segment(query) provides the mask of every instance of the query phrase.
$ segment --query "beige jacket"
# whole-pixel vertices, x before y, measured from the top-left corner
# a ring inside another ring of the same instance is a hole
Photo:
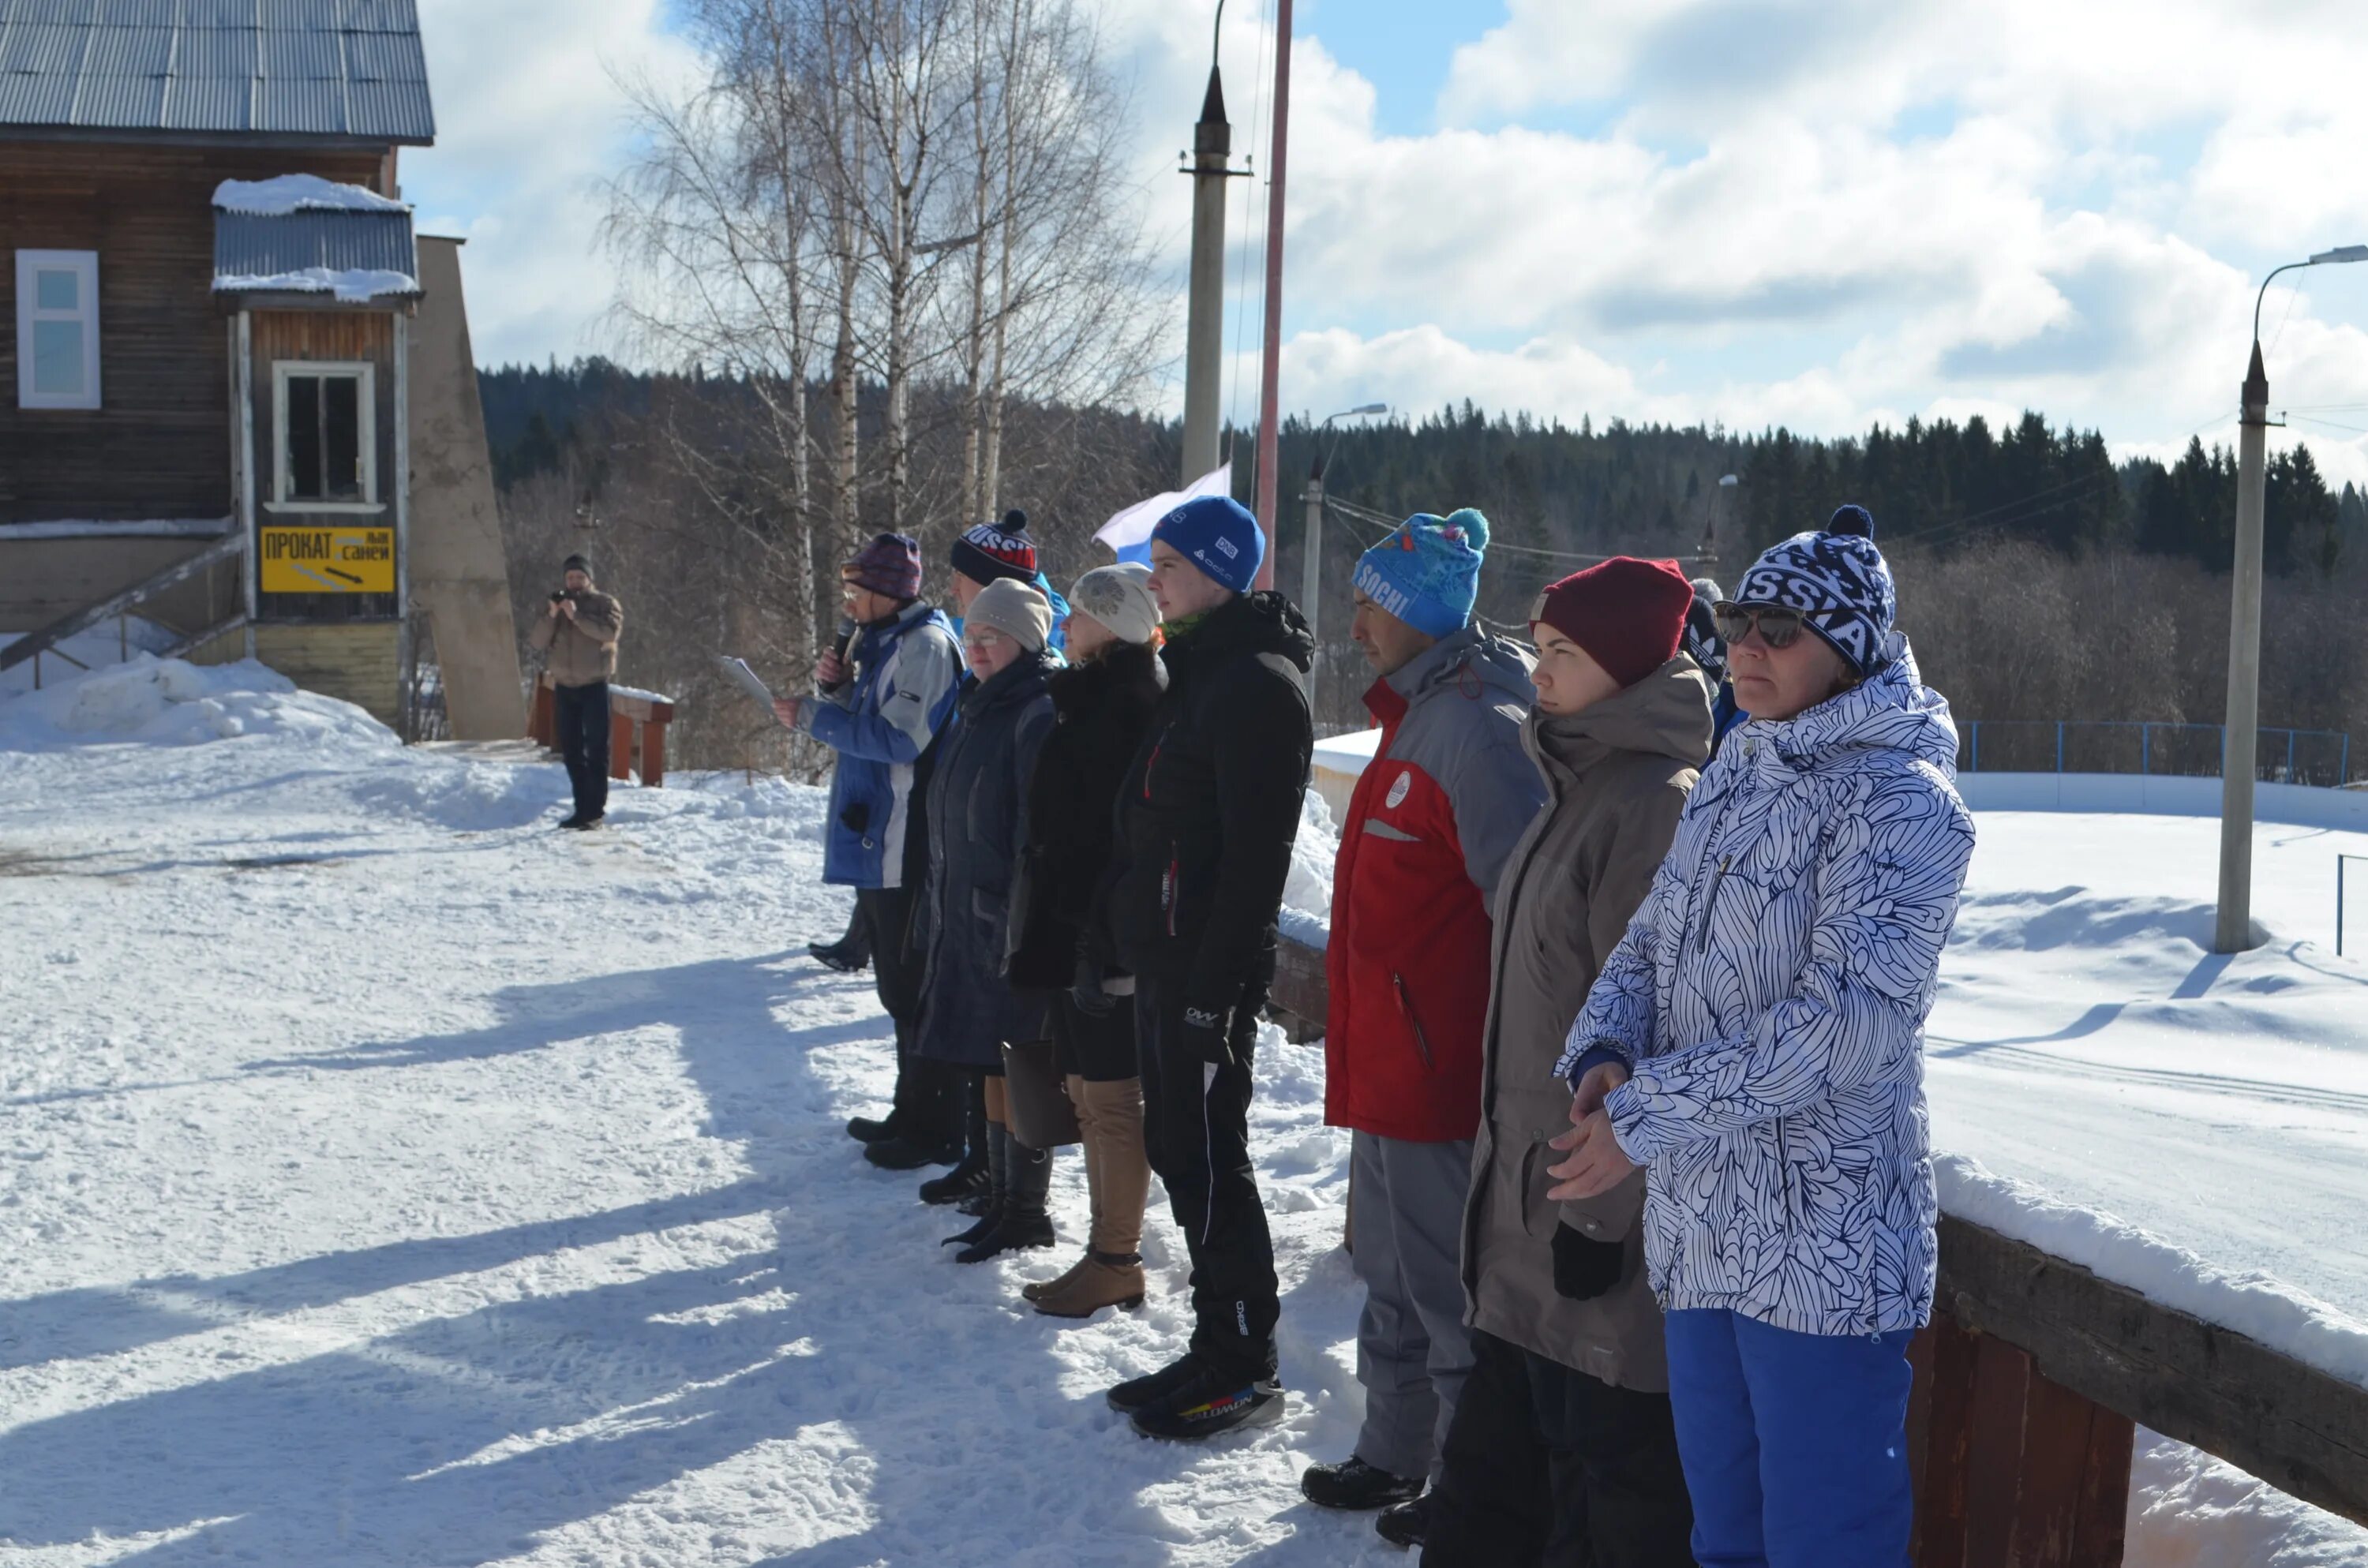
[[[618,599],[594,587],[568,594],[577,609],[572,621],[565,614],[537,613],[529,636],[530,646],[546,653],[545,668],[558,687],[579,687],[609,680],[615,674],[617,643],[621,631],[622,612]]]
[[[1475,1327],[1617,1387],[1659,1392],[1668,1388],[1662,1317],[1645,1277],[1640,1225],[1645,1173],[1596,1199],[1556,1205],[1547,1200],[1548,1167],[1564,1158],[1546,1141],[1569,1128],[1570,1088],[1553,1075],[1566,1034],[1600,970],[1647,892],[1712,742],[1711,687],[1700,668],[1682,653],[1643,680],[1577,715],[1556,718],[1532,711],[1523,725],[1523,742],[1545,778],[1550,799],[1506,864],[1496,895],[1490,1009],[1485,1033],[1481,1113],[1464,1224],[1463,1262],[1470,1323]],[[1559,1221],[1599,1241],[1623,1243],[1627,1256],[1620,1284],[1591,1301],[1567,1300],[1554,1290],[1551,1243]]]

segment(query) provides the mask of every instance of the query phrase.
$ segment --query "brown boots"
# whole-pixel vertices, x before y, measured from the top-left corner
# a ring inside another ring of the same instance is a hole
[[[1151,1175],[1144,1152],[1142,1091],[1138,1078],[1094,1084],[1072,1074],[1065,1082],[1080,1124],[1092,1219],[1086,1256],[1060,1277],[1023,1287],[1022,1294],[1044,1315],[1083,1319],[1110,1305],[1130,1309],[1142,1303],[1145,1287],[1138,1249]]]

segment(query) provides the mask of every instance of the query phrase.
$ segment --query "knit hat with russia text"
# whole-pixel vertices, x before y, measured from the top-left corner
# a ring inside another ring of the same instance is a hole
[[[1804,623],[1830,645],[1863,677],[1884,664],[1897,607],[1893,575],[1873,540],[1874,521],[1864,507],[1847,504],[1836,509],[1825,529],[1800,533],[1770,548],[1757,561],[1736,590],[1736,602],[1748,605],[1774,605],[1804,611]]]
[[[1530,615],[1532,625],[1546,624],[1579,646],[1623,688],[1640,681],[1676,655],[1693,598],[1692,586],[1674,562],[1614,557],[1551,584],[1540,596]]]
[[[1482,512],[1467,506],[1443,518],[1425,513],[1410,517],[1389,537],[1362,554],[1353,574],[1352,585],[1387,613],[1432,638],[1450,637],[1468,624],[1476,594],[1477,578],[1489,538],[1489,526]]]
[[[1000,524],[981,524],[958,538],[951,546],[951,563],[953,569],[983,585],[1004,577],[1029,584],[1036,575],[1039,564],[1036,544],[1027,530],[1027,516],[1016,507],[1005,513]]]

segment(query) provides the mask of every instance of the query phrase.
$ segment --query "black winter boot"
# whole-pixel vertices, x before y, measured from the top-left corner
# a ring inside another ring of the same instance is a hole
[[[1130,1424],[1143,1437],[1177,1440],[1198,1440],[1252,1425],[1269,1425],[1281,1420],[1285,1413],[1284,1391],[1272,1376],[1225,1374],[1201,1364],[1189,1377],[1162,1395],[1133,1409]]]
[[[995,1229],[1008,1197],[1009,1176],[1009,1142],[1007,1131],[998,1124],[989,1122],[986,1127],[985,1145],[988,1158],[989,1189],[987,1205],[972,1226],[942,1241],[940,1244],[960,1246],[965,1254]]]
[[[982,1262],[1010,1250],[1053,1245],[1055,1236],[1046,1208],[1052,1165],[1051,1151],[1030,1149],[1000,1128],[1007,1164],[1004,1200],[989,1229],[955,1256],[962,1264]]]
[[[984,1212],[984,1203],[975,1211],[968,1206],[973,1199],[991,1199],[994,1191],[987,1159],[982,1153],[969,1153],[950,1172],[921,1184],[918,1195],[923,1203],[930,1205],[962,1204],[965,1212]]]
[[[1353,1456],[1341,1463],[1314,1465],[1303,1473],[1301,1488],[1305,1498],[1322,1507],[1355,1511],[1375,1510],[1415,1500],[1423,1491],[1422,1477],[1400,1477]]]

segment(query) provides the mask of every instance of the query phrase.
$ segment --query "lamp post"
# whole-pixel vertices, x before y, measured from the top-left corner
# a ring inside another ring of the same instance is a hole
[[[1339,419],[1388,414],[1388,405],[1376,402],[1329,415],[1317,426],[1317,454],[1303,495],[1305,535],[1304,544],[1302,610],[1320,654],[1321,547],[1324,501],[1324,478],[1332,449],[1322,445],[1323,433]]]
[[[2237,500],[2232,579],[2232,612],[2224,746],[2223,812],[2215,945],[2218,953],[2234,953],[2251,948],[2250,892],[2257,753],[2268,391],[2259,333],[2260,312],[2270,282],[2283,272],[2313,266],[2368,261],[2368,245],[2349,245],[2317,253],[2306,260],[2273,268],[2258,291],[2248,369],[2241,388]]]

